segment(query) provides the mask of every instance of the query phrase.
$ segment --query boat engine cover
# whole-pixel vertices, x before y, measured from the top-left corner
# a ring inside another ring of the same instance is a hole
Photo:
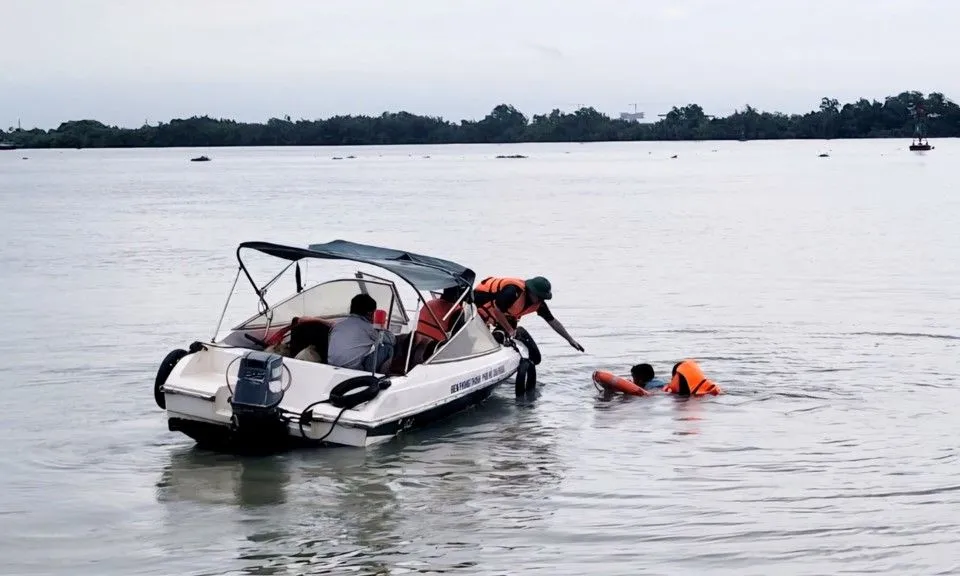
[[[277,354],[255,351],[251,351],[240,360],[237,379],[231,403],[234,408],[263,409],[273,408],[282,400],[284,393],[282,385],[283,357]]]

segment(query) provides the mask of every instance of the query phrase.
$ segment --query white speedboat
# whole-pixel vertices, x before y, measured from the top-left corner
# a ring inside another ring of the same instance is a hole
[[[514,378],[517,393],[534,387],[539,354],[531,340],[529,345],[493,333],[471,305],[475,272],[454,262],[402,251],[337,240],[304,248],[261,242],[244,242],[237,249],[238,271],[213,338],[170,352],[161,364],[154,386],[155,401],[167,413],[169,430],[185,433],[199,444],[216,449],[270,451],[302,444],[333,444],[362,447],[388,441],[403,430],[440,419],[486,400],[499,384]],[[351,298],[363,292],[375,298],[383,328],[396,334],[396,351],[387,373],[365,372],[326,364],[330,327],[348,315]],[[389,272],[414,288],[420,310],[432,293],[456,287],[465,314],[440,344],[416,332],[418,314],[405,309],[395,282],[364,272],[303,286],[300,264],[342,259]],[[241,273],[250,282],[258,302],[258,313],[231,329],[220,329]],[[248,249],[279,259],[284,265],[280,273],[259,287],[241,256]],[[297,291],[270,306],[265,297],[266,291],[293,266]],[[310,345],[315,352],[313,359],[296,359],[297,355]]]

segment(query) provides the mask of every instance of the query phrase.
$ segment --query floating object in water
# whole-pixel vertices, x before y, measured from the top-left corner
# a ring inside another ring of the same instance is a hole
[[[341,160],[344,158],[337,156],[332,157],[333,160]]]
[[[927,133],[925,120],[927,115],[922,102],[914,108],[913,113],[915,120],[915,135],[909,147],[909,151],[928,151],[933,149],[925,135]]]
[[[523,155],[517,154],[513,154],[515,155],[499,155],[495,157],[498,159],[523,159],[528,157]]]
[[[818,157],[822,158],[826,158],[829,157],[829,154],[825,153],[820,153]]]
[[[678,155],[674,154],[676,155],[671,156],[671,159],[675,159],[678,158]]]
[[[650,392],[623,377],[617,376],[610,372],[598,370],[593,373],[592,378],[595,384],[607,391],[614,392],[620,392],[628,395],[643,396],[650,395]]]
[[[210,158],[204,155],[202,155],[191,159],[192,162],[203,162],[210,161]]]
[[[353,155],[350,155],[345,158],[349,159],[353,159],[357,158]]]

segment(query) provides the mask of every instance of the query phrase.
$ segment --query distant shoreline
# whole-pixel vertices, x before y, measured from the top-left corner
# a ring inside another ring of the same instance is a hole
[[[748,106],[725,117],[707,116],[698,104],[675,107],[655,122],[614,119],[587,106],[569,114],[557,110],[529,118],[512,106],[499,104],[483,120],[454,123],[438,117],[386,112],[378,116],[337,116],[321,120],[270,119],[265,123],[245,123],[201,116],[133,129],[108,126],[94,120],[67,121],[54,129],[0,131],[0,144],[11,144],[21,149],[54,148],[188,148],[298,146],[338,146],[611,142],[652,141],[661,142],[682,141],[796,140],[911,138],[919,134],[931,138],[960,137],[960,107],[939,93],[904,92],[880,102],[863,99],[842,105],[835,99],[823,98],[818,110],[800,114],[764,113]]]
[[[464,142],[383,144],[379,143],[363,144],[276,144],[238,145],[182,145],[160,146],[102,146],[80,147],[19,147],[8,150],[0,149],[0,159],[6,151],[12,155],[15,151],[42,150],[73,150],[77,151],[88,150],[178,150],[193,151],[199,153],[204,150],[229,149],[307,148],[326,149],[357,149],[381,147],[421,147],[430,146],[443,147],[466,146],[517,146],[527,144],[631,144],[649,143],[651,144],[724,143],[769,142],[820,142],[893,141],[901,141],[905,149],[910,143],[911,137],[879,136],[865,137],[837,138],[759,138],[743,142],[731,139],[722,140],[718,139],[698,140],[694,139],[678,140],[614,140],[576,141],[540,141],[496,142]],[[960,136],[946,136],[937,138],[930,137],[930,145],[935,145],[938,140],[960,138]],[[333,159],[351,159],[351,156],[338,156]],[[509,153],[504,151],[497,154]]]

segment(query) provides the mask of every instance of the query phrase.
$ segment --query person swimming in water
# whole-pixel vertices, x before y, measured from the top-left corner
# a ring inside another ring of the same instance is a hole
[[[718,395],[723,392],[717,384],[705,377],[696,360],[686,359],[675,364],[671,371],[671,378],[669,384],[657,379],[652,365],[645,363],[637,364],[631,367],[630,374],[632,382],[628,381],[624,378],[607,371],[597,371],[593,373],[593,380],[595,385],[606,393],[617,391],[634,395],[648,395],[656,391],[660,391],[681,396],[695,396]],[[632,388],[630,384],[641,389]]]
[[[646,363],[642,363],[633,366],[630,372],[634,384],[646,390],[662,389],[664,383],[655,379],[655,372],[652,366]]]

